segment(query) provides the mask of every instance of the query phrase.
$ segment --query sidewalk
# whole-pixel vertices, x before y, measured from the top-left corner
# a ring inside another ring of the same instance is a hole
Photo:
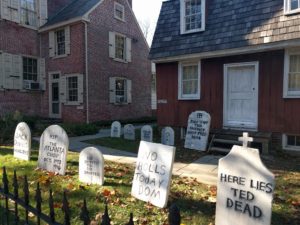
[[[216,185],[217,181],[218,161],[221,156],[207,155],[200,158],[192,163],[188,164],[175,162],[173,166],[173,175],[177,175],[183,177],[191,177],[196,178],[199,182],[211,185]],[[83,149],[87,147],[93,146],[99,149],[103,153],[105,160],[128,164],[135,164],[137,155],[129,152],[91,144],[83,142],[83,141],[105,137],[110,137],[110,129],[101,129],[98,134],[70,138],[70,144],[69,148],[70,150],[79,152]]]

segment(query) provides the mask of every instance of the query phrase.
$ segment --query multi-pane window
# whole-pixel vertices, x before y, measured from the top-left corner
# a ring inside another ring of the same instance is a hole
[[[179,66],[179,96],[178,94],[179,99],[199,99],[200,97],[200,79],[199,64],[197,63],[180,63]]]
[[[118,60],[119,59],[125,60],[126,58],[126,39],[125,37],[120,35],[116,35],[115,38],[115,56]]]
[[[285,59],[285,63],[284,84],[284,97],[295,97],[299,98],[300,96],[300,51],[298,51],[298,50],[294,52],[287,50],[286,49]]]
[[[300,0],[285,0],[284,9],[285,7],[285,12],[288,13],[298,12],[300,8]]]
[[[115,85],[116,85],[115,89],[116,103],[123,103],[127,102],[127,95],[126,84],[126,80],[124,79],[116,79],[116,81]]]
[[[56,40],[56,52],[57,54],[55,55],[64,55],[66,53],[65,48],[65,31],[66,30],[63,29],[59,30],[55,32]]]
[[[182,2],[181,7],[181,31],[182,33],[198,31],[204,30],[205,9],[205,0],[181,0]]]
[[[124,21],[124,6],[116,2],[115,1],[114,8],[114,14],[115,18],[119,19]]]
[[[37,63],[37,59],[29,58],[24,57],[23,60],[23,80],[32,81],[37,81],[38,76]]]
[[[284,134],[283,137],[283,148],[286,149],[291,150],[295,150],[299,151],[300,149],[300,135],[292,135]]]
[[[37,26],[37,1],[35,0],[20,0],[21,8],[21,23],[26,25],[33,26]]]
[[[76,76],[72,77],[68,77],[67,80],[68,84],[67,82],[68,88],[68,96],[67,100],[70,102],[77,102],[78,100],[78,77]]]

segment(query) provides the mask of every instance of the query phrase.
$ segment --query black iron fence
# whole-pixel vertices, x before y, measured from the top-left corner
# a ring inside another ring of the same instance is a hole
[[[1,225],[19,225],[23,224],[27,225],[30,224],[29,217],[29,213],[35,215],[36,219],[35,224],[39,225],[43,222],[49,225],[71,225],[70,220],[70,211],[69,204],[67,198],[66,192],[63,193],[62,207],[61,208],[63,212],[64,218],[64,222],[60,223],[56,221],[54,207],[53,194],[51,188],[49,191],[49,198],[48,202],[49,208],[49,214],[42,213],[42,199],[41,190],[38,182],[37,185],[34,198],[35,206],[30,205],[29,201],[30,197],[28,181],[26,176],[24,176],[23,193],[24,197],[22,198],[19,197],[19,185],[15,169],[12,183],[13,189],[13,193],[10,193],[9,188],[9,183],[7,175],[6,168],[3,166],[2,183],[0,190],[0,195],[1,197],[0,202],[4,202],[4,206],[0,205],[1,212],[0,213],[0,221]],[[181,220],[179,208],[175,205],[172,205],[169,209],[169,214],[168,218],[169,222],[169,225],[180,225]],[[87,207],[86,200],[84,199],[81,209],[80,218],[84,225],[89,225],[91,221]],[[106,203],[104,213],[102,217],[101,225],[110,225],[111,220],[108,213],[108,208]],[[134,225],[133,216],[132,212],[130,215],[129,222],[123,222],[127,225]],[[21,218],[19,211],[19,207],[23,208],[25,212],[24,218]],[[14,208],[10,210],[9,202],[13,202]]]

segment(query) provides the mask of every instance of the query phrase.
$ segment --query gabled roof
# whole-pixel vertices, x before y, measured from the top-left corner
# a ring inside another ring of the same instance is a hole
[[[205,31],[188,34],[180,34],[180,0],[170,0],[163,3],[152,44],[149,57],[153,60],[204,53],[255,46],[258,47],[267,45],[271,43],[280,43],[281,41],[300,39],[300,14],[290,15],[284,15],[283,5],[285,1],[279,0],[212,0],[206,1],[206,22]]]
[[[102,0],[75,0],[73,1],[65,7],[60,10],[60,11],[50,18],[48,18],[48,21],[43,27],[51,26],[58,23],[70,20],[76,18],[84,16],[88,11],[92,9],[95,5],[101,1]]]

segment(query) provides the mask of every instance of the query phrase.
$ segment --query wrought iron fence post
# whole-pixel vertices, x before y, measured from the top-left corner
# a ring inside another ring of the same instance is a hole
[[[134,225],[133,218],[133,213],[130,213],[130,219],[128,223],[125,225]]]
[[[40,225],[40,220],[41,210],[41,206],[42,200],[40,186],[38,181],[37,186],[35,198],[36,202],[37,218],[37,224]]]
[[[49,194],[49,208],[50,210],[49,215],[51,222],[53,222],[54,224],[55,220],[55,214],[54,209],[53,198],[52,189],[50,189]]]
[[[67,200],[66,193],[66,191],[64,191],[63,196],[63,204],[62,209],[64,213],[64,225],[71,225],[70,222],[70,215],[69,204]]]
[[[108,210],[107,203],[105,203],[105,211],[102,217],[102,220],[101,225],[110,225],[110,219],[108,214]]]
[[[24,184],[23,189],[24,195],[25,211],[25,220],[26,224],[29,224],[28,214],[29,198],[29,190],[27,177],[25,174],[24,179]]]
[[[6,167],[3,167],[3,176],[2,180],[3,184],[3,190],[5,195],[6,193],[5,198],[5,208],[6,224],[8,225],[9,223],[9,212],[8,199],[7,195],[9,192],[8,184],[9,184],[6,171]]]
[[[19,197],[19,195],[18,191],[19,187],[16,173],[16,170],[14,170],[13,186],[14,190],[14,194],[15,208],[15,224],[17,225],[19,222],[18,208],[18,204],[17,201]]]
[[[88,225],[90,224],[90,220],[89,213],[87,207],[86,200],[84,197],[83,207],[82,205],[81,210],[80,219],[82,220],[84,225]]]
[[[179,225],[181,224],[181,220],[180,211],[178,207],[177,208],[176,204],[172,204],[169,210],[169,214],[168,219],[169,221],[169,225]]]

